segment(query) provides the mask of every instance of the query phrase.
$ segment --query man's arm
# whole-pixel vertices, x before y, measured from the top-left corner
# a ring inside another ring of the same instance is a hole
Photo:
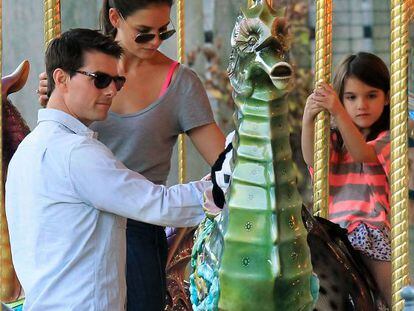
[[[100,210],[148,223],[164,226],[184,227],[197,225],[203,218],[204,214],[201,206],[203,192],[212,183],[204,181],[194,182],[188,184],[178,185],[168,188],[162,185],[155,185],[140,174],[126,168],[121,162],[117,160],[109,149],[93,139],[76,147],[71,151],[69,163],[69,175],[76,192],[84,202]]]

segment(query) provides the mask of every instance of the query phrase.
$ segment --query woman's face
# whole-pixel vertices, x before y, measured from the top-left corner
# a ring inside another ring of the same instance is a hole
[[[158,34],[161,33],[172,28],[170,21],[170,13],[171,9],[169,5],[165,4],[166,5],[153,5],[137,11],[126,18],[125,19],[118,14],[117,33],[116,40],[119,41],[125,50],[141,59],[149,59],[154,56],[155,53],[158,49],[162,42]],[[135,40],[138,34],[156,34],[152,40],[142,43],[137,43]]]

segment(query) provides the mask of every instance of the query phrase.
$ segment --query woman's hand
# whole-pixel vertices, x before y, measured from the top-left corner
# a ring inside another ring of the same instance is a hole
[[[218,215],[222,211],[214,202],[212,191],[213,187],[212,186],[208,188],[207,189],[204,193],[204,201],[203,208],[205,213],[208,218],[212,219]]]
[[[37,91],[38,96],[39,96],[38,100],[39,102],[42,106],[46,106],[47,103],[49,99],[47,95],[47,76],[46,72],[42,72],[39,76],[39,85]]]
[[[208,174],[204,176],[201,180],[202,181],[211,181],[211,173],[208,173]]]

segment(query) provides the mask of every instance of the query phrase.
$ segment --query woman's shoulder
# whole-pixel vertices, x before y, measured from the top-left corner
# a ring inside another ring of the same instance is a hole
[[[177,78],[176,76],[177,83],[177,87],[181,89],[183,93],[188,94],[196,94],[197,96],[201,94],[205,94],[206,91],[204,87],[203,83],[194,70],[185,65],[180,64],[180,65],[177,71]]]
[[[180,78],[184,80],[185,79],[191,82],[201,82],[201,81],[197,74],[194,70],[190,68],[187,65],[181,64],[180,63],[178,71],[181,73]]]
[[[195,71],[186,65],[184,64],[179,63],[175,70],[176,79],[180,80],[180,82],[186,82],[192,84],[197,83],[201,83],[201,81],[199,77]],[[156,62],[161,66],[168,68],[171,68],[176,61],[170,58],[164,54],[160,52],[159,52]]]

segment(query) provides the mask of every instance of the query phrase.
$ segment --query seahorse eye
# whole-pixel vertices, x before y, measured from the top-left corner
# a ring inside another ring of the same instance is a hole
[[[248,44],[249,46],[253,46],[257,43],[258,39],[256,36],[250,36],[248,40]]]

